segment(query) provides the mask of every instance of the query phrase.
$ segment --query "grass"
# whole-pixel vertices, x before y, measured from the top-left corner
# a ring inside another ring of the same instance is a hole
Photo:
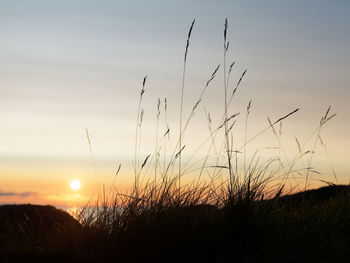
[[[167,100],[164,98],[164,112],[158,98],[157,109],[155,148],[141,160],[140,152],[143,118],[142,100],[145,94],[147,76],[143,80],[137,110],[134,152],[134,183],[129,192],[121,193],[115,186],[106,193],[104,186],[97,202],[86,204],[75,216],[81,227],[78,231],[73,232],[59,226],[32,233],[33,226],[26,228],[23,220],[16,222],[12,228],[2,228],[0,235],[2,262],[17,262],[24,260],[46,261],[55,258],[59,261],[84,262],[307,262],[349,262],[350,255],[346,252],[350,243],[350,214],[348,189],[332,195],[321,202],[312,195],[309,199],[302,196],[297,203],[294,196],[282,197],[287,183],[301,176],[305,191],[309,186],[311,175],[317,171],[311,166],[317,144],[325,145],[321,137],[321,129],[333,116],[328,108],[313,136],[302,143],[296,138],[299,153],[292,160],[288,159],[281,142],[282,123],[300,109],[295,109],[273,121],[268,118],[268,125],[250,139],[247,135],[249,115],[252,109],[252,100],[247,103],[245,115],[244,145],[236,145],[234,130],[237,118],[242,114],[230,111],[230,106],[248,70],[243,71],[233,89],[229,88],[231,72],[236,62],[226,65],[228,47],[228,22],[226,18],[223,37],[223,66],[218,65],[210,76],[186,119],[183,114],[186,68],[192,31],[195,25],[195,19],[191,24],[186,42],[182,78],[178,137],[173,149],[168,141],[169,132]],[[184,135],[203,100],[206,90],[213,82],[223,67],[224,112],[218,124],[213,123],[210,113],[205,110],[209,135],[186,161],[182,155],[185,150]],[[281,154],[265,160],[257,152],[251,157],[247,157],[247,145],[267,131],[272,131],[278,142]],[[197,162],[194,157],[207,146],[207,154]],[[159,131],[160,114],[164,114],[164,131]],[[96,174],[90,138],[86,128],[90,151]],[[307,151],[306,146],[313,139],[312,148]],[[192,180],[183,178],[190,174],[195,174]],[[300,167],[299,162],[308,164]],[[121,170],[119,165],[116,177]]]
[[[2,262],[21,262],[25,260],[41,261],[59,259],[57,262],[65,261],[74,262],[279,262],[348,262],[349,258],[348,252],[350,221],[349,197],[350,189],[346,185],[345,190],[331,195],[321,195],[324,200],[311,197],[290,196],[289,198],[280,198],[279,193],[272,199],[262,200],[262,189],[243,189],[232,196],[226,196],[220,203],[209,205],[202,201],[202,194],[206,189],[189,189],[180,196],[176,193],[163,192],[159,194],[159,190],[151,186],[137,194],[143,198],[119,195],[119,205],[108,204],[100,205],[96,209],[84,210],[86,214],[82,218],[82,228],[74,232],[57,224],[48,228],[44,225],[39,231],[33,232],[34,221],[27,229],[25,222],[15,221],[21,226],[20,230],[11,220],[12,230],[6,235],[1,235],[1,248]]]

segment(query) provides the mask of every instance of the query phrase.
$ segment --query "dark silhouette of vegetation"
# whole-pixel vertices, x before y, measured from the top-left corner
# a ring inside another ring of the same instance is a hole
[[[257,200],[253,197],[256,193],[235,196],[222,206],[197,203],[180,204],[175,202],[164,204],[157,202],[147,206],[143,203],[131,203],[122,210],[110,208],[101,211],[92,219],[83,221],[81,226],[69,215],[50,206],[0,206],[1,238],[1,262],[22,262],[29,259],[40,261],[51,260],[77,262],[282,262],[348,262],[350,258],[348,251],[350,239],[350,208],[349,204],[350,186],[328,186],[318,189],[281,197],[278,192],[274,198],[267,200]]]

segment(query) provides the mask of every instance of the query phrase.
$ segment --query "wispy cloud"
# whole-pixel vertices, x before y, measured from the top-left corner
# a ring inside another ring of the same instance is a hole
[[[4,196],[8,197],[9,196],[26,197],[34,195],[38,194],[37,193],[33,192],[21,192],[17,193],[15,192],[11,192],[1,191],[0,189],[0,197]]]

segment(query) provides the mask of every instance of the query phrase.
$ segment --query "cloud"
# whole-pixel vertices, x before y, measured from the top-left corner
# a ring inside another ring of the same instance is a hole
[[[26,197],[34,195],[38,194],[37,193],[33,192],[22,192],[18,193],[14,192],[9,192],[1,191],[0,189],[0,197],[4,196],[6,197],[13,196],[22,197]]]

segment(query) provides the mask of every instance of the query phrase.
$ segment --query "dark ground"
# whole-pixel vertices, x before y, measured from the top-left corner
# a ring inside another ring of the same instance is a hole
[[[253,201],[245,198],[233,200],[220,209],[214,206],[206,205],[179,207],[154,207],[141,210],[135,214],[130,213],[121,217],[107,217],[97,222],[82,225],[70,215],[51,206],[21,205],[10,205],[0,206],[0,262],[205,262],[350,262],[350,186],[329,186],[318,189],[262,201]]]

